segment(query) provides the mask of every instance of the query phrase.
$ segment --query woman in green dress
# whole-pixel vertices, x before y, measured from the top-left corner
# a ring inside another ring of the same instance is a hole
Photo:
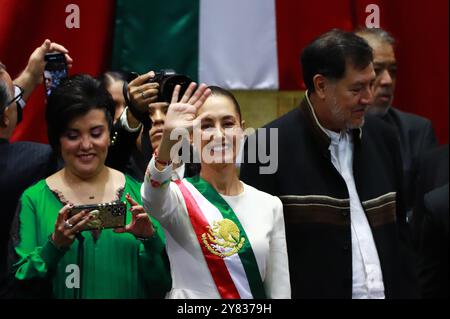
[[[53,175],[29,188],[22,196],[15,243],[16,262],[13,267],[16,280],[24,285],[42,279],[51,285],[51,297],[59,298],[163,298],[171,285],[170,274],[165,249],[164,235],[157,221],[150,219],[141,206],[140,184],[131,178],[105,165],[114,111],[114,104],[110,95],[98,81],[87,75],[80,75],[67,80],[53,92],[49,99],[46,113],[50,145],[61,155],[65,167]],[[118,200],[126,202],[131,214],[127,213],[127,225],[123,228],[82,231],[83,227],[95,220],[94,212],[82,211],[74,216],[70,214],[72,207],[80,205],[108,203]]]

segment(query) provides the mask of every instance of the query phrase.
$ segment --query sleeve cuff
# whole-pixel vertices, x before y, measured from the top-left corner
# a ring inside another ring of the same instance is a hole
[[[159,188],[165,186],[166,186],[170,183],[172,175],[173,169],[173,168],[172,164],[167,166],[161,171],[156,168],[154,156],[153,156],[150,162],[145,175],[145,182],[149,184],[150,184],[151,187],[155,188]]]
[[[120,120],[122,125],[126,131],[133,133],[137,132],[141,129],[142,125],[143,124],[139,124],[136,128],[131,128],[129,125],[127,116],[128,108],[126,106],[120,117]]]
[[[162,252],[165,248],[165,244],[155,227],[155,231],[152,237],[149,238],[144,240],[140,240],[144,248],[144,250],[148,251],[157,252],[155,253]]]
[[[52,268],[57,265],[61,258],[65,255],[66,251],[64,250],[58,249],[51,240],[48,240],[46,244],[43,246],[40,254],[43,261],[47,264],[48,268]]]
[[[20,98],[17,102],[18,105],[23,109],[24,109],[26,105],[26,101],[22,98]],[[15,92],[15,96],[19,95],[22,90],[23,92],[23,89],[19,87],[19,86],[15,84],[14,86]]]

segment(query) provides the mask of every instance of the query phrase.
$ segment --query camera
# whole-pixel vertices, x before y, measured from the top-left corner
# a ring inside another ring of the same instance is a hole
[[[180,85],[179,99],[183,96],[188,87],[193,80],[187,76],[178,74],[173,70],[169,69],[163,69],[156,73],[154,77],[150,79],[147,83],[159,83],[159,89],[157,102],[164,102],[171,103],[173,92],[176,85]],[[151,127],[151,122],[148,115],[148,111],[143,112],[130,102],[128,88],[128,83],[140,76],[136,72],[131,72],[128,81],[124,83],[123,90],[125,101],[134,117],[137,119],[147,127]]]
[[[160,85],[158,97],[158,102],[165,102],[170,103],[172,99],[172,95],[176,85],[180,85],[181,87],[179,97],[181,98],[184,94],[189,85],[193,80],[186,76],[178,74],[173,70],[167,69],[169,70],[162,70],[156,73],[155,76],[148,81],[150,83],[157,83]]]

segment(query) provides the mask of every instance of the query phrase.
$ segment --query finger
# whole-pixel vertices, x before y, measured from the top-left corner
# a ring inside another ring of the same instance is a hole
[[[130,83],[130,87],[131,87],[133,92],[141,92],[152,89],[159,89],[159,84],[155,82],[151,82],[153,83],[147,83],[137,86],[132,86]]]
[[[73,59],[67,54],[65,54],[66,61],[68,65],[68,67],[72,67],[73,61]]]
[[[148,82],[148,80],[154,77],[155,73],[152,71],[151,71],[147,73],[139,76],[137,78],[130,82],[129,86],[139,86],[147,82]]]
[[[51,42],[49,39],[46,39],[41,46],[41,47],[44,51],[45,53],[50,52]]]
[[[202,120],[211,115],[211,112],[206,112],[204,113],[203,113],[195,118],[193,122],[193,127],[196,128],[201,127],[201,124]]]
[[[127,194],[126,196],[126,200],[130,203],[131,206],[137,206],[140,204],[136,202],[130,195],[131,194]]]
[[[69,51],[63,46],[59,44],[55,43],[51,43],[51,45],[49,47],[49,51],[54,52],[52,51],[56,51],[66,54],[68,54]]]
[[[131,213],[136,216],[143,214],[146,214],[144,208],[140,205],[136,205],[138,206],[134,206],[130,208]]]
[[[153,84],[148,84],[136,87],[129,87],[130,93],[133,97],[136,100],[141,99],[145,100],[157,96],[159,92],[159,84],[155,83],[151,83]]]
[[[188,102],[189,104],[193,105],[200,99],[204,92],[207,88],[206,84],[202,83],[197,89],[193,95],[191,97]]]
[[[72,216],[67,222],[74,226],[80,222],[87,214],[87,211],[84,210],[82,211],[76,215]]]
[[[71,235],[77,234],[80,230],[81,231],[86,224],[93,219],[92,216],[87,216],[83,219],[72,228],[68,230],[67,234],[70,236]]]
[[[67,218],[69,212],[72,207],[73,209],[73,205],[67,204],[59,211],[57,218],[57,223],[60,224],[64,222]]]
[[[194,92],[197,85],[195,82],[191,82],[185,92],[185,93],[182,98],[180,102],[181,103],[188,103],[189,100]]]
[[[207,88],[203,93],[199,99],[194,105],[197,110],[204,104],[207,99],[211,94],[212,93],[211,89]]]
[[[141,219],[148,219],[151,223],[151,220],[148,215],[149,214],[143,213],[141,213],[137,215],[136,218],[136,219],[140,220]]]
[[[176,85],[173,92],[172,97],[171,103],[178,103],[179,93],[181,89],[181,86],[180,85]]]
[[[143,100],[147,100],[152,99],[153,101],[156,97],[157,98],[159,91],[158,89],[151,89],[149,90],[143,91],[140,95]]]

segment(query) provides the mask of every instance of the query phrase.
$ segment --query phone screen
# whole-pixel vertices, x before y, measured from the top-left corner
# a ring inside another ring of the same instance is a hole
[[[61,53],[54,54],[46,54],[45,56],[46,66],[44,72],[44,80],[47,98],[51,94],[54,89],[60,84],[62,80],[68,77],[67,63],[66,62],[65,55]]]

